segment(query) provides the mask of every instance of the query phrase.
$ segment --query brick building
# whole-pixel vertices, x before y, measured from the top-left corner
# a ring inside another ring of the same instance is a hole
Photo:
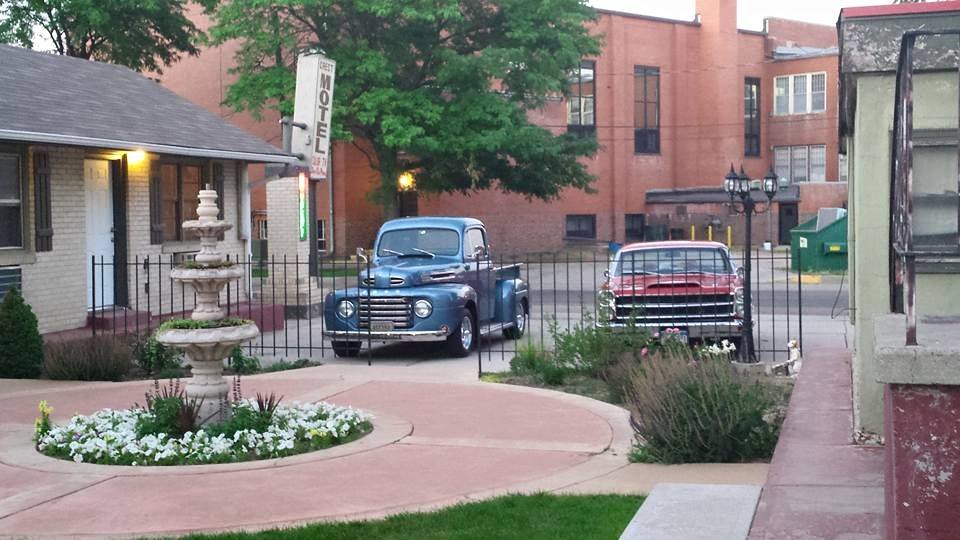
[[[697,0],[695,20],[682,21],[602,10],[592,29],[605,36],[602,55],[584,59],[580,72],[570,79],[575,98],[554,100],[530,115],[534,121],[558,133],[568,129],[597,138],[602,148],[587,166],[597,178],[593,195],[570,189],[557,201],[541,202],[493,191],[464,195],[425,195],[407,198],[406,211],[423,215],[471,215],[486,221],[497,253],[558,250],[571,243],[624,241],[669,235],[689,237],[692,224],[699,238],[707,225],[736,228],[742,220],[728,215],[719,186],[731,163],[743,167],[752,178],[761,178],[772,165],[786,181],[769,218],[756,219],[756,238],[781,239],[792,226],[823,207],[844,206],[846,199],[845,166],[838,155],[836,33],[834,27],[768,18],[763,32],[737,29],[736,0]],[[378,209],[368,204],[364,195],[376,176],[353,145],[334,144],[332,186],[323,184],[317,196],[324,246],[346,254],[358,245],[369,245],[382,217]],[[258,120],[226,111],[220,104],[235,46],[227,45],[184,60],[167,72],[162,81],[170,88],[270,141],[280,138],[276,116]],[[266,207],[254,192],[253,209]],[[266,219],[262,212],[253,219]]]

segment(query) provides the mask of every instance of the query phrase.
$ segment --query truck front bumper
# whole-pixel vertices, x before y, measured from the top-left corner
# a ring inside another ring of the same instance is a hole
[[[436,342],[446,340],[450,331],[439,330],[425,331],[406,331],[402,330],[386,331],[348,330],[324,330],[322,335],[334,341],[343,341],[358,342],[369,341],[410,342]]]
[[[743,332],[742,321],[726,321],[722,322],[685,322],[673,324],[661,322],[653,323],[636,323],[631,325],[617,322],[596,322],[597,328],[606,329],[613,331],[624,331],[631,328],[640,328],[655,332],[670,328],[678,328],[687,331],[689,337],[694,339],[711,338],[726,338],[740,336]]]

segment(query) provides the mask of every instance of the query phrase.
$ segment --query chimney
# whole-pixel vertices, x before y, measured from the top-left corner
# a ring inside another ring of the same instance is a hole
[[[737,0],[696,0],[696,12],[702,26],[711,28],[720,33],[735,33],[737,29]]]

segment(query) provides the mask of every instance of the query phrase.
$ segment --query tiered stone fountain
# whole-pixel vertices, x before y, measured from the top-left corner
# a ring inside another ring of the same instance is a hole
[[[157,341],[181,349],[188,355],[192,369],[192,376],[185,388],[186,397],[200,403],[199,424],[217,423],[228,419],[231,407],[225,406],[229,389],[228,383],[223,377],[223,361],[236,345],[256,338],[261,332],[251,320],[237,324],[217,326],[217,321],[224,321],[224,314],[220,304],[220,293],[225,286],[242,278],[244,272],[242,267],[228,264],[218,248],[218,234],[233,228],[231,223],[218,219],[217,191],[203,188],[199,193],[198,219],[183,222],[183,232],[191,231],[200,237],[201,250],[195,257],[195,265],[178,267],[169,272],[172,279],[192,287],[196,292],[196,304],[191,317],[194,321],[207,321],[210,327],[190,329],[168,329],[158,332]]]

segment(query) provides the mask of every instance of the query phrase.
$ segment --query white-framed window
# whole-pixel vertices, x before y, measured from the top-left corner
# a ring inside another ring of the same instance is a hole
[[[838,154],[838,180],[841,182],[848,182],[848,159],[846,154]]]
[[[317,219],[317,248],[318,252],[327,252],[327,244],[326,233],[325,220],[321,219]]]
[[[19,155],[2,153],[0,157],[0,248],[24,248],[23,235],[23,212],[21,166]]]
[[[826,145],[799,145],[795,146],[774,147],[774,168],[778,177],[788,179],[790,183],[807,182],[826,182]]]
[[[774,80],[774,115],[803,114],[824,112],[826,108],[826,84],[827,78],[825,72],[777,76]]]
[[[262,219],[257,222],[258,234],[258,239],[263,240],[268,240],[268,219]]]

